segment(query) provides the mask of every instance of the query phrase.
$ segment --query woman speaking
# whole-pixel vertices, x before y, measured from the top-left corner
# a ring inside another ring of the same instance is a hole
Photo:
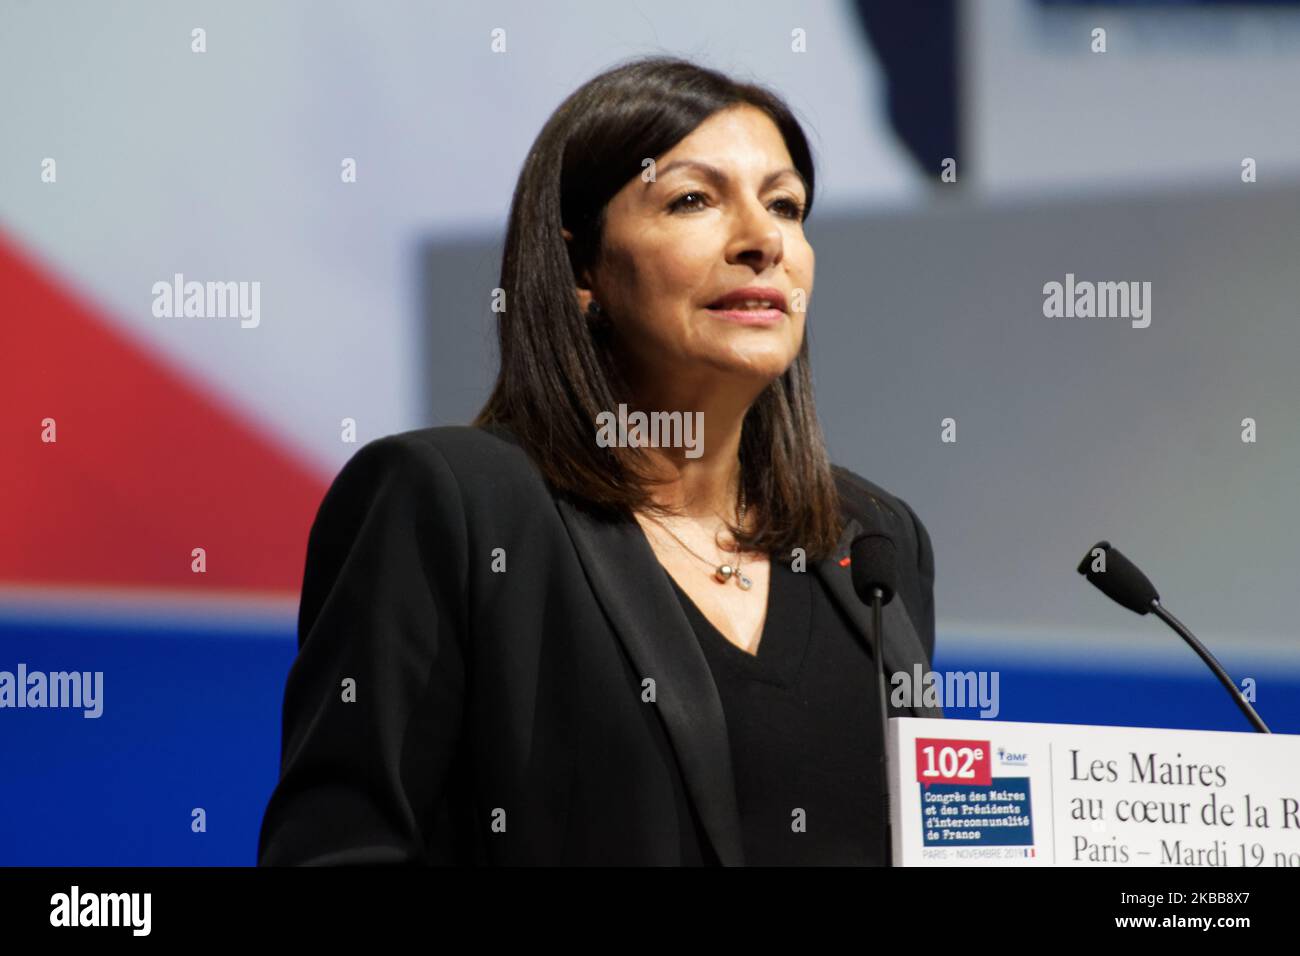
[[[679,59],[652,56],[609,70],[578,89],[552,114],[524,162],[511,207],[499,288],[499,377],[474,425],[406,431],[364,445],[336,477],[311,528],[299,618],[299,651],[284,692],[281,775],[262,820],[260,864],[872,865],[884,862],[880,726],[869,613],[852,588],[848,546],[864,528],[883,528],[897,542],[902,582],[885,618],[884,663],[890,671],[929,669],[934,645],[933,558],[927,530],[906,503],[828,459],[814,405],[806,325],[815,255],[803,229],[815,191],[811,150],[791,110],[773,93]],[[899,715],[942,716],[920,706],[893,709]]]

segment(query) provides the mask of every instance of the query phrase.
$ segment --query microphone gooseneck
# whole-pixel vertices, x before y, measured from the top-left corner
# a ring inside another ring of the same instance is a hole
[[[1148,578],[1131,561],[1104,539],[1091,547],[1076,570],[1091,583],[1117,603],[1139,614],[1155,613],[1197,653],[1219,680],[1256,730],[1263,733],[1272,733],[1254,708],[1245,698],[1231,678],[1207,648],[1171,613],[1161,604],[1158,593]]]
[[[884,827],[884,860],[886,867],[892,863],[892,834],[893,826],[890,796],[888,757],[888,726],[887,689],[884,664],[883,607],[891,601],[899,588],[897,549],[892,537],[882,532],[872,530],[853,539],[850,564],[853,586],[860,599],[871,607],[872,617],[873,654],[875,659],[880,717],[880,756]]]

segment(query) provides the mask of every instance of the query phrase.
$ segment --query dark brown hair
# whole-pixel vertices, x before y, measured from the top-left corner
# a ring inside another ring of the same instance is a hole
[[[559,106],[539,134],[523,166],[512,200],[500,279],[506,308],[498,314],[499,372],[492,393],[472,424],[507,426],[553,486],[588,506],[626,515],[632,510],[658,511],[649,491],[655,480],[643,448],[600,447],[594,439],[598,413],[614,411],[630,397],[614,356],[608,323],[592,323],[578,305],[575,277],[599,258],[607,202],[641,171],[644,158],[660,158],[716,111],[747,103],[773,119],[807,188],[805,219],[813,201],[815,177],[811,153],[802,128],[786,104],[774,93],[678,58],[652,55],[615,67],[588,81]],[[730,530],[745,549],[779,554],[801,546],[811,559],[831,553],[842,527],[837,493],[813,399],[807,330],[793,364],[761,393],[745,416],[740,447],[741,474],[747,499],[758,519],[751,534]],[[569,244],[561,233],[566,227],[574,238]]]

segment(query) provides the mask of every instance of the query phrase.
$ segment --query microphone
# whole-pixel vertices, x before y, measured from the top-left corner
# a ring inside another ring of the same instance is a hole
[[[880,757],[881,765],[885,840],[884,859],[886,867],[892,863],[892,820],[888,766],[888,722],[887,695],[884,664],[884,641],[882,623],[882,610],[893,598],[898,589],[899,577],[896,545],[892,538],[882,531],[872,530],[855,538],[851,547],[851,570],[853,587],[861,600],[871,606],[873,633],[876,641],[875,652],[880,718],[881,742]]]
[[[1090,582],[1118,604],[1141,615],[1153,612],[1186,641],[1214,673],[1255,728],[1261,733],[1271,733],[1256,711],[1240,692],[1236,685],[1205,646],[1161,604],[1155,588],[1141,570],[1107,541],[1102,540],[1092,547],[1084,557],[1076,570]]]

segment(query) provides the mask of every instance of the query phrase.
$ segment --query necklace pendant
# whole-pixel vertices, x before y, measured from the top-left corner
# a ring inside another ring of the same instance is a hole
[[[715,572],[715,576],[718,582],[725,584],[736,571],[729,565],[724,564],[717,567]]]
[[[752,582],[750,578],[742,573],[737,572],[737,580],[740,588],[747,591],[751,588]]]

